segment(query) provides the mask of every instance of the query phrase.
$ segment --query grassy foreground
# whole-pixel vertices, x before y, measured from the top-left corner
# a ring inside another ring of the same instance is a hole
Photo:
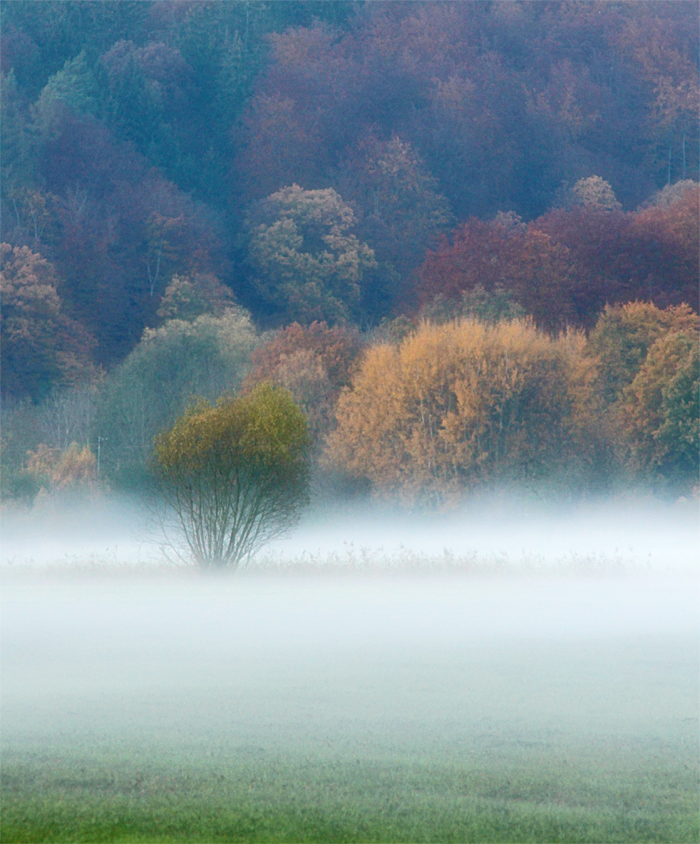
[[[3,583],[2,793],[1,844],[51,842],[540,842],[698,844],[698,647],[695,579],[396,578],[389,580],[363,578],[252,578],[233,581],[164,579],[118,581],[23,579]]]
[[[245,841],[294,842],[301,841],[580,842],[694,842],[698,841],[697,777],[686,761],[658,751],[659,746],[627,752],[611,747],[600,764],[566,755],[553,758],[540,751],[514,759],[460,766],[430,762],[388,763],[358,759],[312,760],[285,758],[255,760],[254,754],[226,763],[174,757],[166,763],[137,762],[126,757],[22,758],[4,755],[1,834],[3,842],[106,842]]]

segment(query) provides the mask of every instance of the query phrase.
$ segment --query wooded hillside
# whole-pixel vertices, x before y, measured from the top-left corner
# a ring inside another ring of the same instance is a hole
[[[698,307],[698,60],[698,6],[693,2],[287,2],[168,0],[40,3],[23,0],[2,5],[2,394],[10,410],[28,402],[40,407],[64,392],[99,391],[103,407],[123,402],[126,374],[167,354],[173,360],[210,361],[177,369],[177,409],[198,386],[212,401],[220,389],[238,389],[253,365],[248,354],[269,329],[341,331],[353,347],[413,331],[422,319],[531,317],[538,331],[593,330],[605,309],[640,300],[663,308]],[[341,383],[333,381],[310,345],[294,365],[277,359],[290,383],[314,383],[318,430],[329,431]],[[155,420],[142,429],[138,449],[151,441]],[[152,410],[152,417],[167,425],[168,413]]]

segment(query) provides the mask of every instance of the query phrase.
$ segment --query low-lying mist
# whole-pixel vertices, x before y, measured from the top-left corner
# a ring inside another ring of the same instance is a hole
[[[553,571],[671,571],[700,572],[700,513],[697,501],[680,500],[672,505],[652,500],[598,500],[588,503],[554,505],[504,495],[474,501],[457,511],[441,513],[413,512],[409,514],[367,503],[336,508],[316,507],[290,535],[266,547],[249,565],[249,569],[288,568],[420,568],[451,567],[503,572],[524,570]],[[188,565],[186,550],[166,543],[152,509],[136,498],[103,497],[96,501],[46,501],[30,509],[7,508],[2,511],[2,538],[0,562],[2,569],[61,567],[82,568],[146,567],[156,564]]]
[[[254,745],[276,751],[310,742],[305,749],[351,741],[412,745],[437,742],[446,753],[448,744],[496,732],[531,740],[554,734],[566,741],[588,735],[592,740],[612,733],[632,739],[652,735],[661,740],[692,739],[698,705],[697,670],[698,653],[697,580],[689,577],[479,578],[424,576],[417,577],[183,578],[11,578],[3,588],[3,729],[5,746],[38,745],[71,735],[99,743],[116,740],[168,747],[224,742],[227,747]]]
[[[382,559],[400,567],[402,559],[420,567],[420,561],[466,563],[484,570],[559,570],[700,571],[698,502],[683,501],[670,505],[649,501],[597,501],[587,504],[555,506],[506,496],[473,502],[458,512],[405,514],[362,506],[350,511],[326,511],[311,517],[300,529],[268,549],[268,556],[316,559],[357,564]]]
[[[522,787],[546,803],[560,791],[576,812],[580,800],[618,802],[643,791],[661,819],[667,790],[675,812],[696,794],[699,691],[697,519],[694,506],[598,504],[554,511],[515,501],[495,503],[448,516],[404,516],[359,507],[350,513],[319,512],[237,574],[201,574],[192,566],[168,562],[137,503],[105,501],[91,508],[48,506],[4,515],[2,558],[2,750],[14,793],[33,795],[44,781],[60,795],[147,795],[145,783],[169,801],[169,782],[198,782],[200,802],[216,786],[228,806],[230,787],[244,803],[257,787],[291,789],[305,807],[305,788],[319,788],[333,802],[335,782],[381,808],[383,787],[405,799],[446,782],[461,795],[461,776],[474,793],[522,801]]]
[[[235,577],[201,577],[172,553],[164,555],[153,521],[136,501],[103,499],[92,507],[48,505],[3,514],[4,680],[6,711],[28,712],[30,699],[53,701],[62,695],[85,703],[93,694],[125,695],[125,690],[191,689],[207,682],[219,687],[274,682],[265,693],[265,706],[284,710],[287,692],[273,687],[297,675],[294,694],[316,700],[339,665],[356,665],[360,673],[375,659],[389,663],[421,662],[425,689],[451,687],[453,671],[435,667],[459,654],[496,650],[508,664],[516,652],[546,651],[551,657],[559,647],[600,647],[610,657],[625,641],[683,636],[689,648],[696,628],[696,590],[699,568],[697,507],[692,503],[664,506],[653,502],[600,503],[555,509],[503,497],[449,515],[403,515],[369,507],[313,513],[292,535],[274,544]],[[317,579],[308,575],[347,572],[414,574],[419,578]],[[146,574],[138,580],[84,579],[80,574],[117,572]],[[495,682],[484,662],[479,694]],[[269,578],[276,571],[287,573],[305,573],[304,578]],[[426,708],[450,706],[441,694]],[[566,704],[567,718],[582,705],[573,700]],[[568,573],[566,582],[550,575]],[[603,641],[615,642],[606,652]]]

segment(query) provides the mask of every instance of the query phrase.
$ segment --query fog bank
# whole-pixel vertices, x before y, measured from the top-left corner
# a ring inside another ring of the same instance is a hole
[[[46,753],[55,741],[86,741],[93,751],[110,742],[126,742],[130,753],[137,754],[146,746],[236,753],[252,746],[263,752],[385,753],[470,754],[484,741],[512,750],[527,742],[547,742],[557,749],[572,743],[649,740],[691,748],[697,737],[698,687],[697,580],[649,575],[645,577],[486,579],[430,577],[208,577],[162,578],[6,577],[2,595],[3,684],[3,742],[5,749]]]
[[[446,513],[402,513],[370,504],[311,512],[291,534],[264,549],[252,566],[417,568],[439,564],[467,568],[554,571],[700,572],[700,521],[697,501],[668,504],[650,500],[622,501],[613,500],[555,507],[506,497],[473,502],[460,510]],[[136,499],[104,498],[92,503],[45,503],[28,510],[5,508],[2,513],[2,542],[0,548],[0,567],[105,567],[186,564],[188,558],[167,547],[152,512]]]

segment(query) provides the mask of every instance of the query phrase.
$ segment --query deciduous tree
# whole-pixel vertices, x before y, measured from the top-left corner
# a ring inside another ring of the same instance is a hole
[[[441,326],[426,324],[398,345],[378,345],[366,353],[351,390],[340,396],[337,409],[338,427],[330,437],[327,458],[331,464],[372,482],[376,494],[394,496],[411,505],[424,501],[443,505],[460,499],[467,489],[489,482],[518,480],[530,483],[559,471],[571,455],[569,445],[572,359],[580,350],[580,342],[568,347],[566,338],[554,341],[523,320],[489,326],[473,321],[465,320]]]
[[[621,206],[616,197],[611,185],[599,176],[594,175],[577,181],[571,190],[571,204],[607,211],[620,210]]]
[[[334,407],[341,390],[349,385],[362,347],[359,332],[340,326],[331,327],[321,322],[314,322],[305,327],[294,322],[253,352],[252,369],[243,386],[251,386],[264,381],[270,381],[287,389],[307,416],[312,442],[317,449],[321,447],[325,435],[330,431],[334,421]]]
[[[298,519],[308,502],[308,435],[305,417],[285,390],[264,382],[248,394],[235,399],[223,398],[214,407],[203,401],[195,403],[171,428],[156,437],[153,468],[161,493],[175,526],[197,564],[205,568],[235,568],[267,542],[285,533]]]
[[[53,265],[37,253],[25,246],[12,248],[9,244],[2,244],[0,281],[3,307],[2,334],[2,389],[5,396],[40,398],[46,395],[53,386],[65,386],[94,378],[97,372],[90,358],[95,341],[84,328],[65,314],[62,301],[57,292],[58,281]]]
[[[553,211],[534,221],[531,225],[551,237],[553,241],[568,250],[572,276],[572,294],[578,319],[583,326],[591,327],[606,304],[614,305],[638,299],[652,300],[660,308],[686,303],[698,308],[698,233],[700,229],[699,193],[697,185],[691,184],[685,189],[666,193],[666,199],[634,212],[608,211],[593,205]]]
[[[434,245],[439,235],[446,230],[452,221],[452,215],[446,199],[439,192],[437,180],[430,174],[413,146],[395,134],[388,140],[382,141],[370,133],[358,143],[356,149],[341,169],[338,179],[340,193],[359,208],[358,233],[373,249],[379,262],[390,262],[404,281],[422,260],[427,248]]]
[[[86,492],[96,492],[98,481],[96,460],[89,445],[81,446],[74,442],[64,449],[52,448],[41,442],[35,451],[28,450],[25,473],[33,479],[38,491],[43,489],[45,493]]]
[[[191,321],[204,314],[219,316],[228,309],[234,308],[235,299],[231,290],[221,283],[213,273],[194,273],[190,275],[174,275],[164,293],[157,313],[158,317],[164,321],[175,319]]]
[[[102,387],[96,424],[98,435],[107,439],[102,454],[107,470],[113,475],[125,472],[142,472],[151,453],[153,438],[158,431],[171,424],[184,411],[191,396],[197,395],[214,402],[223,392],[232,392],[238,389],[250,366],[250,355],[257,341],[256,334],[248,315],[241,309],[234,309],[219,317],[203,315],[193,321],[171,320],[159,328],[146,330],[141,341],[121,365],[112,372]]]
[[[261,294],[289,318],[305,323],[320,319],[335,322],[349,319],[359,301],[363,276],[376,265],[373,251],[350,231],[355,221],[354,212],[333,189],[306,191],[295,184],[274,194],[261,204],[249,221],[250,258],[256,275],[256,285]]]
[[[437,249],[429,250],[419,272],[421,297],[427,305],[438,295],[457,301],[478,288],[491,294],[499,290],[508,291],[514,300],[542,327],[555,330],[576,322],[576,312],[572,294],[572,268],[568,250],[533,225],[526,226],[515,216],[501,215],[489,222],[472,219],[455,231],[451,242],[445,238]]]
[[[644,364],[649,350],[656,341],[672,332],[682,332],[689,336],[696,335],[700,326],[698,316],[687,305],[662,309],[649,302],[633,302],[625,305],[606,308],[591,333],[588,354],[595,356],[600,375],[600,388],[606,402],[611,403],[619,399],[624,389],[631,384]]]
[[[629,450],[628,459],[635,473],[673,487],[687,487],[697,484],[700,461],[700,355],[697,331],[671,331],[654,342],[633,381],[623,390],[619,410],[624,439]]]

